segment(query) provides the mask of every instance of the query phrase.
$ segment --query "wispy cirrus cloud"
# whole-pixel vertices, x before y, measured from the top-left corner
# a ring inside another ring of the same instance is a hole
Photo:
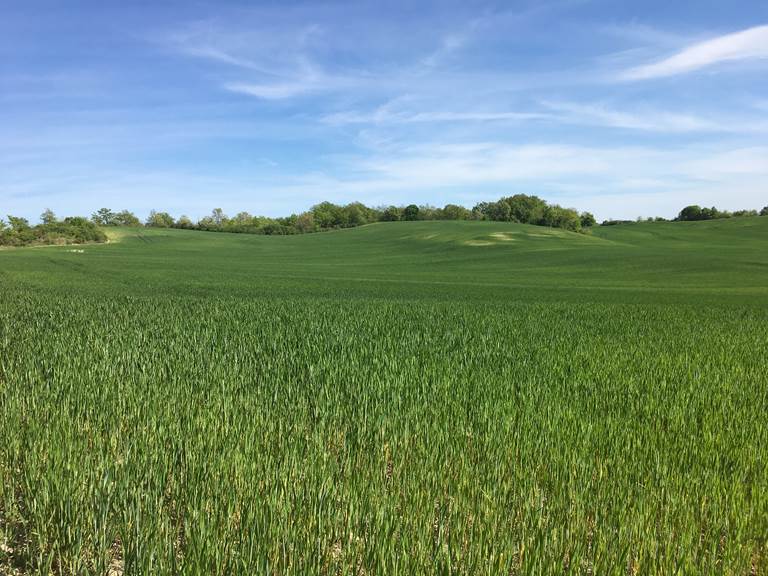
[[[276,100],[294,97],[312,91],[313,87],[313,83],[282,83],[262,84],[240,83],[228,83],[223,86],[227,91],[248,95],[267,100]]]
[[[719,63],[731,61],[762,59],[768,58],[768,25],[761,25],[694,44],[671,56],[655,62],[635,67],[625,71],[621,76],[624,80],[644,80],[671,76],[693,72]]]
[[[475,122],[513,122],[549,119],[552,115],[542,112],[514,111],[462,110],[394,110],[391,105],[383,105],[371,111],[345,111],[328,114],[321,117],[320,121],[325,124],[334,125],[363,124],[385,125],[392,124],[446,123]]]
[[[192,23],[172,33],[165,39],[165,43],[178,53],[231,68],[238,79],[224,82],[220,85],[226,91],[268,100],[288,99],[311,92],[322,92],[342,83],[326,73],[308,54],[313,36],[320,32],[317,26],[308,24],[276,30],[256,29],[250,30],[203,21]]]
[[[370,111],[350,110],[337,112],[321,116],[321,123],[334,126],[349,125],[366,125],[379,126],[436,123],[522,123],[526,122],[547,123],[553,125],[572,125],[673,134],[704,133],[762,134],[768,132],[768,121],[752,118],[733,118],[666,110],[658,107],[640,106],[628,109],[614,108],[602,103],[543,100],[529,109],[513,110],[437,110],[422,101],[420,110],[411,101],[407,107],[401,105],[403,99],[396,99]]]
[[[768,122],[753,118],[736,118],[671,111],[648,106],[625,110],[613,108],[599,103],[580,103],[557,101],[544,101],[544,106],[550,110],[558,122],[650,132],[681,134],[690,133],[732,133],[749,134],[768,133]]]

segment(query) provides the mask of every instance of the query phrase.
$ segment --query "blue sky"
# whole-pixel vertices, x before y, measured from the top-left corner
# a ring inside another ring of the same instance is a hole
[[[419,2],[71,1],[5,0],[0,5],[0,212],[36,218],[48,206],[61,215],[89,213],[102,206],[131,209],[143,217],[153,208],[198,218],[214,208],[277,216],[301,211],[322,200],[371,204],[473,204],[520,192],[595,213],[599,219],[674,214],[685,204],[696,203],[734,209],[768,205],[768,3],[763,1],[661,1]]]

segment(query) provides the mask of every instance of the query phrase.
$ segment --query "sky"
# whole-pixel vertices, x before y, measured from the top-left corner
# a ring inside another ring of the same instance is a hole
[[[732,210],[768,206],[768,3],[763,0],[629,1],[614,0],[326,2],[322,1],[0,0],[0,213],[36,218],[47,207],[63,215],[87,215],[101,207],[132,210],[142,218],[152,209],[199,218],[216,207],[274,217],[302,211],[323,200],[381,205],[475,203],[518,193],[535,194],[548,201],[593,212],[598,219],[672,215],[692,203]]]

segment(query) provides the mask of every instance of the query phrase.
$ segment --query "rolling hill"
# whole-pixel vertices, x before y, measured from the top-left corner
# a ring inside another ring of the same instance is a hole
[[[697,223],[655,223],[596,228],[590,236],[523,225],[477,222],[399,222],[301,236],[271,237],[156,229],[112,229],[110,244],[0,251],[0,574],[42,574],[735,574],[762,573],[768,554],[768,217]]]
[[[591,235],[526,225],[490,222],[395,222],[316,234],[281,237],[215,233],[165,229],[109,229],[111,244],[86,246],[81,253],[65,247],[0,252],[0,279],[50,288],[49,278],[68,289],[101,289],[105,286],[138,294],[162,291],[189,293],[210,291],[222,294],[305,293],[332,293],[339,285],[352,296],[442,297],[588,300],[647,301],[704,298],[710,301],[765,302],[768,297],[768,218],[761,217],[687,223],[644,223],[595,228]]]

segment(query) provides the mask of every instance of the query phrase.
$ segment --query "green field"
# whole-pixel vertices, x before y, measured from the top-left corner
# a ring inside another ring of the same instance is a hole
[[[590,236],[533,226],[485,222],[394,222],[324,233],[280,237],[146,229],[117,229],[107,245],[0,250],[0,574],[400,574],[764,574],[768,560],[768,217],[688,223],[648,223],[596,228]]]

